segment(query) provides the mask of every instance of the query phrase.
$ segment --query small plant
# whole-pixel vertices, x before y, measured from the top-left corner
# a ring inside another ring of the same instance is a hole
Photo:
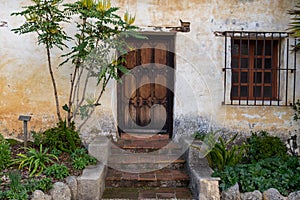
[[[30,195],[28,195],[26,190],[22,190],[19,192],[15,192],[11,190],[9,190],[5,192],[5,197],[10,200],[28,200],[29,196]]]
[[[46,176],[50,176],[55,178],[58,179],[62,179],[68,176],[69,176],[69,171],[67,167],[65,165],[61,164],[54,164],[48,168],[44,171],[44,173]]]
[[[7,174],[9,175],[10,183],[9,185],[10,189],[6,191],[1,195],[5,196],[7,199],[16,200],[27,200],[29,197],[27,193],[27,191],[25,187],[21,184],[21,176],[19,171],[15,170]]]
[[[29,179],[25,181],[24,185],[28,192],[32,193],[33,192],[36,190],[43,190],[41,191],[46,192],[48,191],[53,187],[52,180],[53,179],[46,177],[48,178],[44,178],[40,180],[33,179]]]
[[[204,139],[206,135],[206,134],[202,132],[196,131],[196,133],[195,131],[193,135],[192,135],[194,139],[200,140],[204,140]]]
[[[58,157],[59,156],[62,154],[62,151],[56,148],[53,148],[50,153]]]
[[[227,141],[225,141],[220,135],[219,140],[219,142],[215,143],[215,145],[208,154],[207,157],[209,163],[211,167],[215,169],[222,170],[227,166],[233,166],[237,164],[241,161],[243,156],[245,152],[246,145],[245,144],[239,145],[233,145],[232,142],[236,139],[237,135],[236,133],[232,138]]]
[[[43,133],[32,131],[31,133],[34,140],[33,143],[35,146],[39,146],[41,143],[42,145],[45,139],[45,135]]]
[[[11,171],[8,175],[9,175],[10,183],[10,190],[15,191],[13,192],[17,192],[20,191],[22,187],[21,182],[21,175],[19,171],[15,170]]]
[[[78,149],[76,149],[71,155],[72,163],[72,167],[75,169],[80,170],[85,168],[86,166],[96,164],[97,162],[97,160],[93,157],[88,154],[87,153],[86,149],[82,148]]]
[[[48,148],[45,148],[44,151],[41,143],[39,150],[39,151],[33,148],[25,148],[27,151],[26,155],[21,153],[20,154],[16,154],[20,157],[15,159],[14,163],[19,165],[19,169],[26,167],[28,167],[30,174],[30,176],[33,176],[34,174],[38,175],[42,173],[45,168],[46,170],[46,164],[50,163],[54,163],[54,159],[58,161],[58,159],[55,155],[46,153],[48,152]]]
[[[218,133],[221,131],[215,131],[211,130],[210,132],[206,133],[195,132],[193,136],[194,136],[196,140],[197,138],[203,142],[200,146],[191,145],[193,146],[191,146],[199,151],[199,153],[203,155],[203,157],[207,156],[209,152],[213,149],[216,143],[217,137],[218,139]]]
[[[72,123],[72,125],[68,127],[66,121],[62,121],[58,123],[56,127],[47,130],[43,133],[45,137],[44,138],[42,142],[42,144],[48,145],[47,146],[51,149],[56,149],[61,150],[61,151],[70,153],[74,151],[79,147],[81,143],[80,139],[79,134],[75,129],[74,123]]]
[[[248,146],[247,151],[246,161],[249,162],[257,162],[262,159],[273,157],[275,156],[284,157],[288,156],[287,151],[287,149],[283,142],[278,137],[270,136],[269,136],[267,132],[263,131],[262,131],[258,133],[252,133],[251,137],[247,139]]]
[[[4,138],[0,133],[0,171],[1,171],[8,167],[11,163],[12,157],[11,159],[11,154],[10,145]]]

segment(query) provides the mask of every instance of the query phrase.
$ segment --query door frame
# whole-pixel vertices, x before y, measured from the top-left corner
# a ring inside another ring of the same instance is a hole
[[[176,68],[175,63],[176,59],[175,55],[175,40],[176,32],[141,32],[140,34],[149,38],[150,39],[155,41],[164,40],[168,41],[168,45],[167,64],[169,67],[173,68],[173,72],[171,80],[168,79],[169,83],[167,84],[172,86],[171,90],[168,89],[167,93],[168,99],[170,102],[166,105],[168,105],[167,110],[167,117],[166,122],[167,126],[166,129],[167,129],[165,133],[164,132],[160,132],[157,134],[169,134],[169,138],[172,138],[173,134],[174,111],[174,103],[175,75],[175,70]],[[119,96],[121,92],[120,91],[120,87],[118,84],[117,87],[117,130],[120,137],[125,131],[122,130],[119,126],[119,117],[122,113],[120,110],[122,98]],[[139,39],[131,38],[125,40],[129,42],[139,41]],[[140,132],[140,129],[135,132]],[[147,42],[147,40],[144,41]]]

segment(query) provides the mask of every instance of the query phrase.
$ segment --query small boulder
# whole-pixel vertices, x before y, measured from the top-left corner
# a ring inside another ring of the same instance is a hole
[[[263,200],[286,200],[287,198],[281,195],[277,189],[271,188],[267,190],[263,193]]]
[[[240,185],[236,184],[235,185],[229,188],[229,189],[222,192],[221,197],[222,200],[241,200],[241,195],[239,191],[239,186]]]
[[[52,195],[52,199],[57,200],[71,200],[71,192],[69,187],[64,183],[60,182],[56,182],[53,187],[50,191],[51,197]]]
[[[295,191],[297,192],[294,192],[290,194],[289,193],[288,200],[300,200],[300,191]]]
[[[75,176],[70,176],[66,178],[66,183],[69,187],[71,192],[71,198],[72,200],[76,200],[77,198],[77,191],[78,189],[77,184],[77,180]]]
[[[33,192],[31,200],[52,200],[52,197],[48,195],[43,193],[43,191],[39,190],[37,190]]]
[[[262,193],[260,191],[256,190],[252,192],[241,193],[241,200],[262,200]]]

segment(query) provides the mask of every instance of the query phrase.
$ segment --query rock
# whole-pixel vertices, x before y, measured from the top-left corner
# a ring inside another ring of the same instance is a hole
[[[43,193],[41,190],[37,190],[33,192],[31,200],[52,200],[52,197]]]
[[[77,200],[78,186],[77,188],[78,183],[77,185],[77,180],[75,176],[70,176],[66,178],[66,183],[70,189],[71,193],[71,199],[73,200]]]
[[[199,188],[200,193],[198,199],[201,200],[220,200],[219,187],[218,180],[216,180],[212,178],[213,179],[200,179],[200,190]]]
[[[235,185],[231,187],[227,190],[223,191],[221,197],[222,200],[241,200],[241,195],[239,191],[239,186],[240,185],[236,184]]]
[[[252,192],[241,193],[241,200],[262,200],[262,193],[260,191],[256,190]]]
[[[271,188],[267,190],[263,193],[263,200],[286,200],[287,198],[281,195],[277,189]]]
[[[290,200],[300,200],[300,191],[296,191],[298,192],[294,192],[290,194],[289,195],[287,199]]]
[[[56,182],[53,187],[50,191],[50,193],[52,197],[53,200],[71,200],[71,192],[69,187],[64,183],[60,182]]]

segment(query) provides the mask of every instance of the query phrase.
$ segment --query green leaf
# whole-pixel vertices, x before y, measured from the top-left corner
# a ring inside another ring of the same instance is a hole
[[[62,108],[64,108],[62,109],[68,112],[71,110],[69,108],[66,103]]]

